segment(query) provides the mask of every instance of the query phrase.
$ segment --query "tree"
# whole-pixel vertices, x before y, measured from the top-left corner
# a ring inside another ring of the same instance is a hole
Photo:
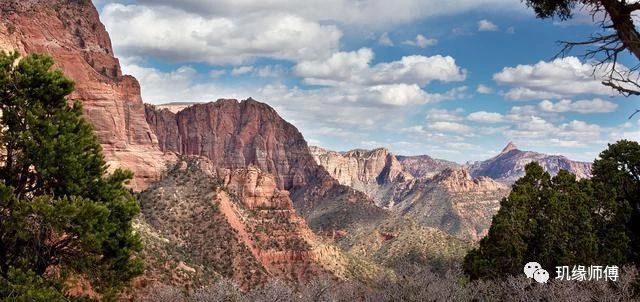
[[[20,60],[17,53],[0,53],[0,108],[2,112],[0,138],[2,157],[0,169],[0,296],[14,299],[18,296],[31,299],[35,287],[64,292],[64,282],[68,276],[80,276],[88,279],[97,291],[105,293],[120,286],[142,271],[142,262],[134,256],[141,248],[140,240],[132,231],[131,220],[140,212],[137,202],[125,185],[132,176],[132,172],[117,170],[108,176],[106,163],[101,152],[101,148],[90,124],[82,118],[82,109],[79,103],[69,106],[66,97],[74,90],[74,83],[57,70],[52,70],[54,62],[49,56],[31,55]],[[19,284],[22,280],[29,281],[30,287]],[[11,290],[7,288],[22,288],[25,290]]]
[[[622,140],[614,144],[609,144],[608,149],[601,152],[598,159],[594,161],[593,170],[593,180],[606,190],[606,194],[613,197],[613,203],[618,206],[618,212],[609,212],[604,218],[605,222],[601,229],[604,237],[606,232],[610,241],[618,241],[628,239],[630,245],[624,257],[627,261],[640,263],[640,143],[632,141]]]
[[[560,265],[622,265],[632,262],[639,263],[640,257],[640,143],[623,140],[609,146],[593,163],[592,179],[577,181],[574,175],[562,170],[555,177],[551,177],[536,162],[526,165],[526,175],[515,183],[509,196],[501,201],[501,208],[494,217],[488,235],[480,241],[479,247],[470,251],[465,258],[464,270],[472,278],[502,278],[508,275],[521,275],[524,264],[532,261],[539,262],[543,267],[550,268]]]
[[[473,278],[503,278],[509,275],[520,275],[525,263],[533,261],[540,263],[543,267],[550,268],[560,265],[575,265],[589,263],[599,263],[601,255],[594,225],[594,220],[597,215],[590,180],[577,181],[575,176],[563,170],[552,178],[541,166],[534,162],[526,166],[526,175],[516,182],[510,195],[502,200],[500,210],[494,217],[488,235],[480,241],[479,247],[470,251],[465,258],[464,269]]]
[[[588,49],[583,56],[588,59],[594,59],[598,61],[597,66],[603,68],[608,77],[602,83],[625,95],[640,95],[640,76],[638,72],[640,64],[627,68],[618,63],[621,54],[627,52],[640,61],[640,35],[632,17],[635,12],[640,10],[640,3],[636,1],[618,0],[524,0],[527,5],[533,8],[538,18],[548,18],[559,17],[562,21],[572,18],[574,9],[585,9],[590,12],[594,22],[602,28],[603,32],[592,36],[587,40],[578,42],[562,42],[564,47],[560,54],[565,54],[569,52],[576,46],[590,46],[595,48]]]

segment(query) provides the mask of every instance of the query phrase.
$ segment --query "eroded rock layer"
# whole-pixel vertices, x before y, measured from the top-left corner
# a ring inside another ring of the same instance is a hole
[[[7,51],[18,51],[23,55],[33,53],[44,53],[52,56],[58,68],[62,69],[65,74],[76,82],[76,90],[70,97],[70,102],[82,101],[86,117],[93,125],[103,147],[108,163],[112,168],[121,167],[133,170],[136,176],[132,185],[136,188],[142,188],[157,178],[164,168],[163,156],[157,146],[157,139],[146,122],[144,107],[140,94],[140,86],[135,78],[122,74],[118,59],[114,57],[110,38],[99,18],[98,13],[90,0],[64,1],[34,0],[2,0],[0,4],[0,49]]]

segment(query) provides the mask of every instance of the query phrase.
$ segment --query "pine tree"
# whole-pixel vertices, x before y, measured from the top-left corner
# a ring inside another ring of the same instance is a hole
[[[0,102],[1,118],[0,147],[3,151],[0,171],[0,296],[12,299],[45,299],[64,294],[64,280],[71,275],[78,275],[88,279],[97,291],[106,292],[117,288],[142,271],[141,261],[134,256],[142,248],[139,238],[132,232],[131,220],[140,212],[137,202],[125,185],[132,176],[132,172],[117,170],[109,175],[98,141],[90,124],[83,119],[81,104],[68,105],[67,97],[74,89],[74,83],[65,77],[61,71],[52,69],[54,62],[49,56],[31,55],[18,61],[18,53],[0,53]]]

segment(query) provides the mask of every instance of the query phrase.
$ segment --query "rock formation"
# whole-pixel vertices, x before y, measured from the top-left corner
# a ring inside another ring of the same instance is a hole
[[[378,206],[385,202],[382,199],[390,185],[409,181],[413,178],[410,174],[406,173],[394,155],[384,148],[375,149],[370,151],[358,149],[342,153],[326,150],[319,147],[310,147],[311,153],[318,164],[324,167],[334,179],[335,178],[340,184],[345,185],[362,192],[371,198],[375,200]]]
[[[342,184],[363,192],[375,200],[377,205],[410,218],[425,226],[440,229],[460,238],[470,240],[478,240],[483,237],[490,225],[491,219],[498,209],[500,199],[508,194],[508,187],[487,177],[472,178],[468,171],[452,163],[433,159],[428,156],[403,157],[403,161],[400,161],[386,149],[381,148],[370,151],[364,150],[356,150],[340,153],[316,147],[311,147],[312,154],[317,162]],[[416,176],[414,177],[404,169],[411,169]]]
[[[470,170],[473,177],[487,176],[495,180],[508,183],[512,183],[525,174],[524,167],[529,163],[534,161],[539,163],[547,172],[553,175],[557,174],[562,169],[566,170],[574,174],[579,178],[591,178],[591,163],[573,161],[563,156],[542,154],[537,152],[519,150],[516,145],[510,142],[499,154],[492,158],[485,161],[477,162],[468,165],[468,169]]]
[[[213,161],[214,166],[222,168],[245,168],[252,165],[275,176],[278,188],[287,190],[303,186],[314,181],[320,174],[326,174],[314,161],[310,154],[305,140],[298,130],[279,116],[274,109],[262,103],[249,99],[241,102],[234,100],[221,100],[211,103],[193,105],[175,114],[166,109],[160,110],[151,105],[147,105],[146,110],[147,120],[156,134],[162,151],[169,151],[184,155],[192,155],[203,156]]]
[[[418,155],[416,156],[396,156],[405,171],[414,177],[418,178],[427,177],[427,178],[432,177],[448,168],[457,168],[461,167],[457,163],[439,159],[435,159],[427,155]]]
[[[120,167],[134,170],[136,177],[132,185],[136,188],[142,188],[158,177],[164,167],[163,157],[157,146],[157,139],[146,122],[143,102],[140,96],[140,86],[135,78],[122,74],[119,62],[114,56],[109,36],[99,18],[98,13],[90,0],[68,1],[26,0],[5,0],[0,2],[0,49],[8,51],[18,50],[22,55],[33,53],[44,53],[52,56],[57,65],[65,74],[76,82],[76,90],[70,97],[71,102],[78,101],[82,102],[87,119],[94,124],[96,133],[99,138],[109,165],[113,168]]]

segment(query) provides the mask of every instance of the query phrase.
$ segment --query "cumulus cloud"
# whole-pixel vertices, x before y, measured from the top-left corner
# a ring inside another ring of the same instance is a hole
[[[252,66],[242,66],[234,68],[233,68],[231,72],[231,75],[236,76],[242,75],[250,73],[254,71],[254,67]]]
[[[446,122],[442,121],[438,122],[427,123],[426,128],[439,131],[446,132],[458,133],[463,134],[467,134],[473,132],[473,128],[461,123],[455,122]]]
[[[102,11],[101,17],[115,43],[117,54],[127,56],[149,56],[172,61],[200,61],[215,64],[241,64],[259,58],[268,58],[290,60],[310,59],[329,56],[337,50],[343,33],[334,25],[324,25],[304,19],[298,16],[286,13],[231,17],[204,17],[197,14],[164,6],[151,8],[147,6],[139,5],[107,4]]]
[[[378,40],[378,42],[380,45],[389,46],[394,46],[394,43],[389,36],[387,32],[383,32],[385,33],[381,34]]]
[[[304,78],[306,83],[312,84],[333,86],[345,83],[363,85],[398,84],[396,83],[425,85],[435,80],[446,82],[463,81],[466,76],[466,71],[457,65],[453,57],[437,55],[428,57],[418,55],[406,56],[397,61],[386,63],[379,63],[371,67],[370,63],[374,56],[373,50],[366,48],[362,48],[357,51],[347,52],[339,52],[324,60],[303,61],[296,65],[293,70],[294,74]]]
[[[462,119],[459,114],[464,110],[460,109],[452,110],[440,109],[432,109],[428,111],[426,116],[426,120],[431,122],[442,121],[449,121],[447,122],[455,121],[459,121]]]
[[[489,94],[493,93],[493,89],[492,88],[482,84],[479,84],[476,89],[476,92],[483,94]]]
[[[593,65],[587,63],[583,64],[578,58],[574,57],[557,58],[551,62],[541,61],[533,65],[519,65],[515,67],[507,67],[498,73],[494,74],[493,78],[498,84],[505,85],[512,87],[505,95],[506,98],[512,100],[524,100],[550,98],[556,98],[586,94],[611,95],[613,90],[601,84],[601,80],[603,76],[601,69],[596,69],[594,74],[594,69]]]
[[[474,112],[468,115],[467,119],[471,121],[486,123],[495,123],[502,122],[504,119],[503,115],[499,113],[482,111],[477,111],[479,112]]]
[[[402,44],[421,48],[425,48],[429,46],[433,46],[437,44],[439,42],[435,39],[429,39],[424,36],[420,34],[418,34],[414,40],[407,40],[403,42],[402,43]]]
[[[499,27],[491,21],[484,19],[479,21],[478,22],[478,31],[498,31],[499,29]]]
[[[538,108],[543,111],[560,113],[567,112],[575,112],[587,114],[590,113],[604,113],[613,112],[617,109],[618,105],[614,103],[597,98],[590,100],[583,100],[573,101],[566,98],[555,103],[548,100],[543,100],[538,104]]]

